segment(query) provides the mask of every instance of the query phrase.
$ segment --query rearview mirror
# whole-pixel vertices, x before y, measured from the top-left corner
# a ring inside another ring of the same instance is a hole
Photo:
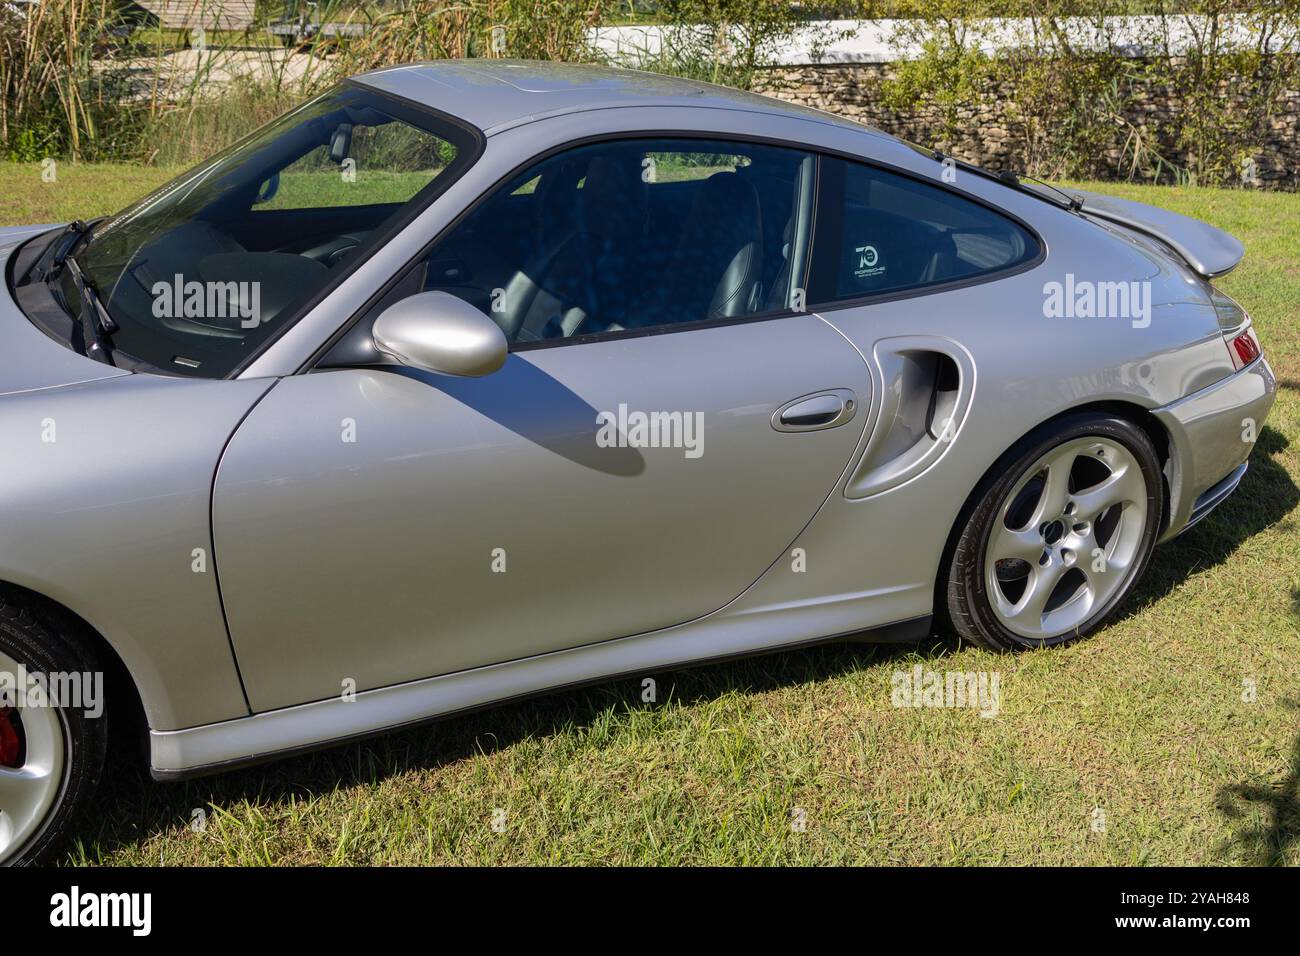
[[[332,135],[329,150],[330,159],[336,164],[341,164],[349,155],[352,139],[353,125],[349,123],[341,123],[334,131]]]
[[[466,302],[446,292],[433,291],[417,294],[401,300],[388,307],[374,322],[372,334],[376,349],[406,366],[445,374],[463,376],[481,376],[497,371],[506,361],[508,345],[503,331],[493,320]]]
[[[277,170],[260,185],[253,203],[258,204],[268,202],[277,194],[280,184],[280,174]]]

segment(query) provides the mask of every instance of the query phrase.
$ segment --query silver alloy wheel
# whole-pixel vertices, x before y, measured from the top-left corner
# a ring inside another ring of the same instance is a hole
[[[985,584],[990,603],[1003,627],[1022,637],[1042,641],[1077,630],[1098,610],[1107,606],[1131,578],[1141,547],[1148,513],[1146,482],[1136,457],[1116,440],[1087,436],[1058,445],[1029,467],[1000,505],[984,556]]]
[[[0,863],[5,862],[9,857],[41,831],[59,797],[65,775],[66,734],[62,717],[56,707],[28,705],[10,711],[10,717],[16,712],[21,723],[25,752],[21,767],[0,766]],[[0,650],[0,673],[15,675],[22,673],[19,663]]]

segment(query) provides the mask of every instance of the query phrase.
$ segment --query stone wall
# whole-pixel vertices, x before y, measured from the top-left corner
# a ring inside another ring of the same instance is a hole
[[[990,89],[976,102],[959,110],[956,134],[949,139],[939,108],[924,105],[902,112],[885,108],[879,85],[894,74],[892,63],[859,62],[782,66],[765,71],[757,91],[845,116],[925,146],[936,146],[958,158],[994,169],[1009,168],[1027,170],[1034,155],[1023,124],[1009,122],[997,89]],[[1300,190],[1300,90],[1290,90],[1283,97],[1279,113],[1272,117],[1252,155],[1254,184],[1259,188]],[[1167,134],[1181,106],[1168,91],[1148,86],[1133,91],[1124,119],[1140,132],[1170,164],[1185,168],[1187,163]],[[1118,131],[1113,145],[1101,151],[1094,174],[1103,178],[1130,179],[1131,152],[1124,149],[1124,134]],[[1233,109],[1231,90],[1224,91],[1224,109]],[[1039,174],[1051,175],[1054,171],[1039,168]],[[1171,181],[1167,172],[1160,181]]]

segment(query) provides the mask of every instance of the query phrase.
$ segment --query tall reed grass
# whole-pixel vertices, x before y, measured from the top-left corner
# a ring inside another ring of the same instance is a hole
[[[599,22],[612,0],[402,0],[380,6],[352,0],[326,0],[314,6],[310,22],[363,25],[363,36],[316,37],[314,42],[291,42],[288,47],[268,40],[265,16],[244,35],[224,31],[210,36],[142,27],[138,10],[118,0],[44,0],[37,4],[0,4],[0,158],[30,162],[46,157],[173,164],[198,160],[349,74],[385,65],[432,58],[491,57],[568,60],[590,57],[585,31]],[[195,0],[198,10],[219,0]]]

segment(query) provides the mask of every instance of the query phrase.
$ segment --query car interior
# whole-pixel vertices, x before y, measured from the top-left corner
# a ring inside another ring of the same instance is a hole
[[[114,349],[168,371],[202,375],[224,375],[278,327],[278,320],[301,305],[407,209],[416,207],[446,172],[449,181],[474,159],[469,133],[449,124],[438,124],[425,114],[358,88],[344,87],[290,114],[114,217],[97,224],[90,243],[78,257],[120,328],[114,335]],[[168,308],[173,298],[158,291],[174,284],[202,289],[196,301],[184,296],[184,309]],[[254,303],[244,292],[257,289]]]
[[[638,140],[579,148],[542,162],[492,195],[436,246],[415,289],[453,293],[495,319],[514,346],[610,332],[664,329],[677,324],[739,317],[792,308],[794,291],[810,286],[812,302],[842,301],[957,280],[1000,269],[1030,257],[1037,249],[1030,236],[1006,217],[953,193],[869,166],[828,157],[817,173],[812,155],[797,150],[733,142]],[[813,225],[814,178],[820,180],[816,245],[826,249],[810,278],[804,276]]]
[[[811,187],[812,157],[796,150],[734,144],[640,141],[575,149],[533,168],[484,203],[441,243],[427,262],[423,289],[449,292],[476,306],[499,324],[512,344],[742,316],[784,307],[800,264],[793,241],[801,194],[805,220]]]

